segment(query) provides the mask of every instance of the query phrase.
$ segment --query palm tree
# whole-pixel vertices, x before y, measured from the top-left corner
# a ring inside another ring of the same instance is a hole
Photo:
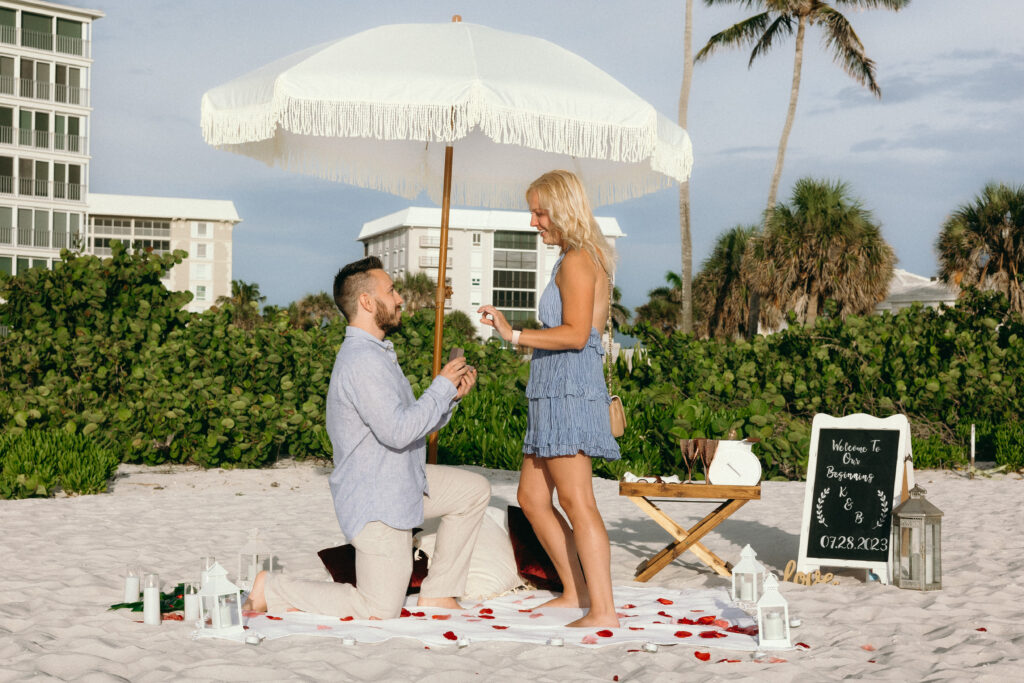
[[[613,330],[617,330],[628,323],[631,314],[630,310],[621,303],[621,289],[617,286],[613,286],[610,313]]]
[[[233,325],[247,329],[252,329],[259,318],[259,305],[266,301],[266,296],[261,295],[258,283],[247,283],[241,280],[232,280],[230,296],[219,296],[216,301],[217,305],[231,304],[233,308]]]
[[[699,336],[731,338],[745,333],[748,326],[750,282],[745,266],[744,256],[751,238],[757,233],[758,227],[754,225],[746,226],[738,225],[719,236],[710,256],[703,262],[701,270],[693,282],[695,316],[698,321],[695,328]]]
[[[406,272],[393,283],[395,288],[404,300],[403,308],[410,313],[423,308],[431,308],[435,307],[436,283],[426,274],[421,272],[413,273]]]
[[[752,265],[752,284],[763,300],[781,311],[795,311],[798,321],[812,325],[827,300],[835,301],[839,315],[868,314],[887,294],[895,260],[893,249],[882,238],[878,224],[858,200],[851,198],[847,184],[803,178],[795,184],[790,206],[780,202],[767,214],[764,233],[752,238],[747,258]]]
[[[685,333],[691,333],[693,329],[692,252],[689,181],[680,183],[679,196],[681,250],[681,303],[680,328]],[[684,61],[683,76],[678,105],[678,125],[685,130],[687,126],[688,103],[691,86],[694,60],[692,46],[692,16],[693,0],[685,0]]]
[[[763,11],[712,36],[694,59],[699,63],[719,48],[752,46],[748,67],[760,56],[772,48],[774,44],[796,32],[794,65],[789,104],[768,195],[767,210],[771,211],[775,203],[788,139],[794,119],[800,84],[805,33],[808,26],[818,25],[824,30],[823,43],[832,52],[836,62],[854,79],[880,98],[881,92],[875,80],[875,63],[866,56],[863,45],[846,18],[829,4],[821,0],[705,0],[706,6],[732,4],[738,4],[748,8],[757,8]],[[846,6],[860,10],[880,7],[897,11],[908,5],[911,0],[833,0],[833,4]]]
[[[658,328],[667,334],[678,328],[680,306],[681,286],[681,275],[670,271],[665,274],[665,279],[668,286],[664,286],[653,289],[648,292],[648,302],[638,307],[635,312],[635,323],[647,323]]]
[[[340,314],[333,297],[324,291],[313,294],[307,294],[295,304],[295,309],[289,311],[292,318],[292,325],[301,329],[318,328],[337,318]]]
[[[959,286],[973,286],[981,289],[996,290],[1006,295],[1013,311],[1024,314],[1024,185],[1015,187],[1000,183],[988,183],[971,204],[962,205],[944,222],[936,245],[940,262],[940,278],[945,282]]]

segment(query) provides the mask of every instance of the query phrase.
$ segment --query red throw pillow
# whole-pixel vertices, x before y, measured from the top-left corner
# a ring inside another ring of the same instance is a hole
[[[518,571],[521,577],[540,589],[555,592],[563,592],[563,586],[551,560],[536,536],[531,525],[519,507],[510,505],[507,512],[508,528]]]
[[[317,553],[334,582],[356,585],[355,548],[350,543],[345,545],[324,549]],[[406,594],[417,594],[423,581],[427,574],[427,556],[413,549],[413,568]]]

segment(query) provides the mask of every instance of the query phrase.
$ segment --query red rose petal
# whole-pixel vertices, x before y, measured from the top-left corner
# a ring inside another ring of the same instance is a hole
[[[800,642],[796,643],[796,646],[799,647],[806,649],[810,649],[809,645],[803,642]]]
[[[445,620],[450,619],[451,615],[449,614],[436,614],[431,616],[431,618],[435,620]]]
[[[498,630],[504,630],[509,628],[508,626],[504,625],[500,625],[494,624],[496,625],[492,625],[492,628]]]
[[[270,620],[284,620],[282,619],[284,618],[275,616],[269,615],[267,615],[266,618]]]
[[[873,660],[867,660],[868,662],[873,664],[877,663],[876,660],[872,659]]]
[[[479,619],[486,619],[491,620],[495,619],[495,617],[491,615],[487,614],[481,614]]]
[[[246,630],[250,630],[250,627],[247,625],[246,625],[242,627],[244,628],[242,629]]]
[[[628,627],[630,631],[631,630],[644,630],[644,628],[642,627]]]
[[[690,637],[693,635],[691,632],[681,630],[674,633],[675,637],[681,638],[685,638]]]
[[[708,639],[723,638],[727,637],[725,634],[718,631],[704,631],[700,633],[700,637]]]
[[[543,613],[535,612],[530,614],[529,618],[532,619],[538,618],[543,616]]]
[[[659,611],[657,614],[664,617],[672,619],[672,615],[671,615],[664,611]]]
[[[702,616],[697,619],[697,624],[702,625],[708,625],[712,624],[715,620],[715,616]]]
[[[673,601],[665,598],[658,598],[657,601],[658,602],[664,605],[669,605],[674,604]]]
[[[426,616],[424,612],[420,611],[421,612],[413,612],[412,611],[411,616],[416,617],[422,617]]]
[[[480,614],[493,614],[493,609],[489,608],[482,608],[484,609],[480,609]]]
[[[167,613],[162,615],[162,620],[183,621],[184,617],[182,614],[171,613]]]
[[[769,664],[770,663],[785,663],[788,661],[785,659],[776,657],[772,657],[768,659]]]
[[[688,625],[696,625],[697,622],[688,618],[684,617],[676,621],[677,624]]]
[[[734,625],[724,629],[728,632],[752,636],[758,635],[758,627],[755,625],[744,627]]]
[[[519,612],[524,613],[529,613],[533,611],[532,609],[520,609]]]
[[[698,659],[702,661],[708,661],[710,658],[710,653],[704,652],[695,651],[694,656]]]
[[[411,612],[404,608],[402,608],[400,613],[400,617],[407,617],[411,616]]]
[[[980,627],[976,629],[976,631],[983,632],[987,632],[987,628],[983,627]]]
[[[873,645],[869,644],[865,644],[867,645],[862,645],[861,648],[862,649],[869,652],[875,651],[876,649]]]
[[[725,629],[729,628],[731,624],[727,620],[721,619],[715,619],[712,623],[716,626]]]
[[[608,630],[601,630],[596,632],[596,635],[602,637],[606,638],[611,637],[614,635],[612,631]]]
[[[595,636],[591,634],[587,634],[581,639],[581,643],[586,644],[596,644],[598,641]]]
[[[689,610],[693,613],[701,613],[705,611],[701,609],[691,609],[693,610]]]
[[[626,604],[621,607],[623,609],[634,609],[636,606],[633,604]]]
[[[734,659],[730,659],[724,658],[719,660],[715,663],[740,663],[741,661],[742,660]]]
[[[616,682],[619,681],[619,677],[618,675],[614,675],[612,680]]]
[[[341,617],[339,620],[344,622],[351,621],[355,618],[352,616],[344,616],[346,617]]]
[[[452,631],[448,631],[444,633],[443,632],[443,637],[449,640],[457,640],[458,638],[456,634],[455,635]]]

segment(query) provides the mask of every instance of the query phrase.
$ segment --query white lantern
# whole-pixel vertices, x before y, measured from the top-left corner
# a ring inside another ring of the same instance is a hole
[[[213,635],[241,635],[244,631],[242,619],[240,589],[227,579],[227,572],[218,562],[208,572],[208,582],[199,591],[200,620],[199,618],[200,629]]]
[[[897,587],[921,590],[941,590],[941,520],[943,513],[922,495],[927,492],[916,484],[911,491],[909,499],[894,509],[892,516],[893,536],[892,544],[893,558],[896,565],[894,569],[894,583]]]
[[[239,553],[237,579],[241,588],[247,591],[251,589],[258,572],[265,570],[273,573],[273,554],[269,547],[259,534],[259,529],[250,529],[248,540]]]
[[[761,590],[765,572],[765,567],[756,560],[756,553],[748,543],[741,552],[741,559],[732,569],[732,589],[731,596],[734,602],[756,603],[761,595]]]
[[[759,649],[787,649],[791,646],[788,604],[778,591],[778,580],[774,574],[768,573],[764,580],[764,594],[757,603]]]

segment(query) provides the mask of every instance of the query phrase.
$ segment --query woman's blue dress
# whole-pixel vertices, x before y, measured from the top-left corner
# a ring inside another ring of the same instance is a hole
[[[532,357],[526,395],[528,399],[528,423],[522,453],[545,457],[573,455],[581,451],[590,457],[617,460],[621,458],[618,445],[611,434],[608,410],[610,399],[603,374],[603,350],[599,332],[593,327],[584,349],[552,350],[535,349]],[[564,253],[554,265],[550,281],[541,296],[538,307],[539,318],[544,328],[555,327],[562,324],[562,305],[560,291],[555,281]]]

